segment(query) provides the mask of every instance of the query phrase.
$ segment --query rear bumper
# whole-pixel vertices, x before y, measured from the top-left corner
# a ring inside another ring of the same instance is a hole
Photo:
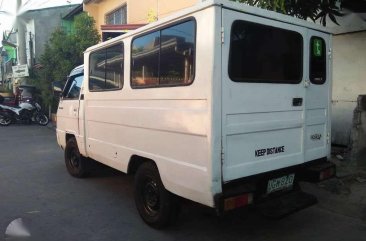
[[[228,210],[228,201],[232,202],[229,209],[233,209],[233,208],[252,205],[261,206],[265,206],[268,214],[268,208],[272,205],[263,205],[266,203],[285,203],[289,204],[290,200],[295,203],[292,205],[286,205],[289,207],[289,213],[302,209],[316,203],[316,198],[308,194],[302,193],[299,186],[299,182],[303,181],[310,182],[319,182],[332,177],[335,176],[335,164],[329,163],[325,157],[320,159],[315,160],[299,165],[289,167],[269,172],[259,174],[243,178],[227,183],[223,184],[222,188],[223,192],[214,196],[216,211],[221,214]],[[268,184],[270,180],[290,175],[295,174],[293,185],[274,192],[268,193]],[[282,216],[285,216],[284,211],[278,211]],[[306,200],[303,202],[299,201],[302,199]]]

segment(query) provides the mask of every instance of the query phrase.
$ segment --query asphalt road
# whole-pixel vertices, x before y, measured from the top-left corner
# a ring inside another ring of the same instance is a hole
[[[154,230],[143,223],[138,214],[134,204],[133,195],[133,177],[125,175],[111,169],[102,167],[94,171],[91,177],[84,179],[77,179],[70,176],[65,169],[62,150],[57,146],[54,131],[46,127],[15,125],[7,127],[0,127],[0,240],[5,239],[5,231],[10,222],[20,217],[31,233],[31,237],[21,240],[54,241],[77,241],[86,240],[105,241],[129,240],[158,241],[179,240],[184,241],[197,240],[201,241],[212,240],[285,240],[308,241],[318,240],[327,241],[351,241],[366,240],[366,222],[361,220],[334,213],[326,210],[317,205],[280,220],[275,221],[266,219],[254,211],[240,210],[218,219],[206,208],[188,202],[183,204],[181,215],[174,226],[162,231]]]

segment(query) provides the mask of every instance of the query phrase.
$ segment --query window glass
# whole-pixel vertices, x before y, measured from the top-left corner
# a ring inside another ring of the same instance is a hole
[[[106,82],[105,89],[117,89],[122,87],[123,81],[123,62],[124,58],[123,53],[123,46],[119,45],[116,45],[111,47],[107,48],[106,53]]]
[[[324,39],[323,39],[319,37],[312,37],[310,41],[310,81],[315,84],[323,84],[326,80],[326,47]]]
[[[303,42],[301,34],[296,32],[250,22],[236,20],[232,25],[229,61],[229,75],[232,80],[238,82],[253,82],[276,83],[289,83],[293,84],[300,83],[302,78],[302,73],[303,59],[302,55],[303,51]]]
[[[63,92],[63,96],[67,99],[78,99],[79,97],[82,84],[84,76],[82,75],[76,75],[78,76],[74,76],[70,77]]]
[[[105,51],[104,49],[96,51],[90,54],[90,58],[89,65],[90,63],[89,72],[89,89],[92,90],[96,91],[101,90],[105,88]]]
[[[188,84],[193,81],[194,65],[194,45],[195,35],[194,22],[190,21],[162,30],[161,33],[161,40],[160,63],[160,85],[167,85]]]
[[[90,54],[89,69],[89,90],[94,91],[113,90],[122,88],[123,82],[124,70],[123,66],[124,58],[124,49],[122,43],[103,49],[99,50]]]
[[[154,32],[135,39],[132,44],[132,86],[157,86],[159,81],[159,58],[160,36],[159,32]]]
[[[112,12],[108,13],[105,17],[105,20],[106,24],[112,25],[125,24],[127,23],[127,7],[126,5],[122,7],[117,9]]]
[[[183,23],[172,26],[134,39],[132,45],[132,76],[131,87],[148,87],[167,86],[186,85],[192,83],[194,76],[195,44],[195,21],[188,21]]]

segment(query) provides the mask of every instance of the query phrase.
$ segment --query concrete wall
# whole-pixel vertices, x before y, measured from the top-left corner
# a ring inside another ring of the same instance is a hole
[[[352,133],[352,144],[351,159],[353,166],[366,166],[366,95],[360,95],[357,102],[357,106],[354,112],[353,124]]]
[[[28,21],[34,21],[34,49],[36,62],[39,61],[40,56],[43,54],[45,45],[49,39],[56,28],[61,27],[61,18],[70,11],[78,5],[69,5],[65,6],[51,8],[41,9],[28,11],[28,12],[24,14],[24,18]],[[25,36],[29,35],[28,31]]]
[[[89,16],[91,16],[95,19],[98,30],[101,35],[100,25],[105,25],[105,15],[110,12],[126,4],[127,4],[127,24],[144,24],[149,22],[149,18],[148,15],[152,13],[159,19],[175,12],[182,9],[192,6],[196,4],[197,0],[136,0],[104,0],[102,1],[90,2],[84,5],[84,11],[88,12]]]
[[[337,35],[333,36],[333,84],[332,107],[332,143],[349,146],[351,143],[351,134],[353,119],[353,114],[357,104],[357,99],[359,95],[366,94],[366,31],[354,33]]]
[[[98,3],[91,2],[87,4],[84,4],[84,11],[88,12],[89,16],[92,16],[96,22],[96,26],[100,34],[101,34],[101,32],[100,25],[104,25],[105,23],[105,15],[110,12],[122,6],[127,3],[127,0],[103,0],[105,1],[101,1]],[[127,11],[127,21],[129,21],[128,18],[128,8]]]

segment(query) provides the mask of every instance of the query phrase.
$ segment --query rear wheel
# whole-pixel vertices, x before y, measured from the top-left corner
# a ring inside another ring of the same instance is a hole
[[[7,126],[11,124],[11,119],[8,117],[4,115],[1,115],[0,113],[0,125],[5,126]]]
[[[65,163],[69,174],[75,177],[81,178],[86,176],[87,175],[88,167],[88,160],[80,154],[77,144],[76,139],[72,136],[67,142],[65,150]]]
[[[49,120],[49,118],[45,115],[41,113],[38,113],[35,118],[36,122],[40,125],[44,126],[48,124]]]
[[[147,162],[140,165],[136,173],[135,180],[135,202],[140,215],[145,222],[146,223],[151,226],[159,229],[165,227],[171,223],[177,216],[179,208],[177,201],[175,196],[165,189],[160,177],[158,169],[154,162]]]

